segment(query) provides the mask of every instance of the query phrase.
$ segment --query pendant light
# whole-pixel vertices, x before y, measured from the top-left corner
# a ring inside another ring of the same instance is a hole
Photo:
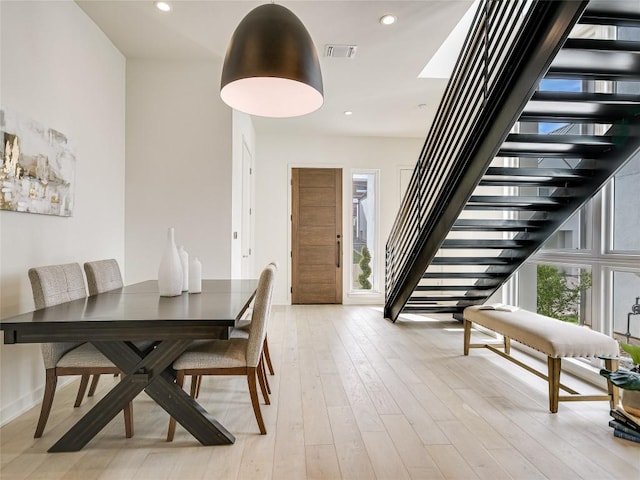
[[[293,117],[308,114],[318,109],[323,103],[323,82],[317,52],[308,31],[295,14],[285,7],[274,4],[266,4],[256,8],[247,14],[237,27],[231,38],[225,57],[221,79],[221,99],[234,109],[253,115],[269,117]]]

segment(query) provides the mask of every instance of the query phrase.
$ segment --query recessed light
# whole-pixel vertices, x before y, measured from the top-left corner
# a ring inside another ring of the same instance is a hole
[[[353,113],[352,111],[344,111],[344,115],[346,116],[350,116],[354,114]]]
[[[384,14],[379,20],[381,24],[386,25],[390,25],[394,24],[397,20],[397,17],[391,14]]]
[[[164,12],[168,12],[171,11],[171,6],[168,2],[162,1],[154,1],[154,6],[158,9]]]

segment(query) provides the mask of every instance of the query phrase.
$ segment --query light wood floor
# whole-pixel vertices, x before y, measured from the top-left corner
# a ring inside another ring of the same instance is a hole
[[[118,417],[79,453],[49,454],[45,452],[96,400],[87,400],[79,410],[72,407],[77,382],[59,390],[44,437],[33,440],[39,406],[1,428],[1,480],[18,479],[278,479],[491,479],[640,479],[640,445],[614,438],[608,425],[608,404],[601,402],[563,402],[555,415],[548,412],[547,383],[487,351],[475,348],[467,358],[462,355],[462,328],[456,321],[399,321],[394,325],[382,319],[380,309],[363,307],[321,306],[274,307],[268,335],[277,375],[271,377],[272,405],[262,408],[269,434],[260,436],[251,408],[246,383],[242,378],[205,378],[200,402],[238,438],[233,446],[202,447],[179,426],[174,443],[165,442],[168,415],[144,394],[134,402],[135,438],[125,440],[122,416]],[[582,390],[594,390],[565,375],[564,382]],[[103,376],[101,395],[116,380]]]

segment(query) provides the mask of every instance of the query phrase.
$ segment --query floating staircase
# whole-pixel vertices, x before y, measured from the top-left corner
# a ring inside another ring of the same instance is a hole
[[[481,5],[426,142],[386,246],[386,294],[385,317],[395,321],[401,312],[460,314],[466,306],[484,303],[535,252],[631,158],[640,154],[640,40],[602,40],[595,38],[577,38],[585,25],[640,27],[640,1],[520,1],[504,2],[485,0]],[[580,91],[565,91],[569,81],[580,84]],[[540,123],[547,126],[548,133],[538,133]]]

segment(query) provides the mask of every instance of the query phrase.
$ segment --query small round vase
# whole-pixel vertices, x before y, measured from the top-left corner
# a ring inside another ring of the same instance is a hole
[[[167,234],[165,246],[158,272],[158,285],[160,296],[170,297],[182,294],[183,278],[183,273],[181,261],[175,241],[175,232],[174,228],[169,228]]]
[[[200,262],[197,257],[194,257],[190,264],[189,271],[189,289],[190,293],[201,293],[202,289],[202,266]]]
[[[623,409],[630,414],[635,416],[640,417],[640,391],[632,390],[621,390],[621,401]]]

